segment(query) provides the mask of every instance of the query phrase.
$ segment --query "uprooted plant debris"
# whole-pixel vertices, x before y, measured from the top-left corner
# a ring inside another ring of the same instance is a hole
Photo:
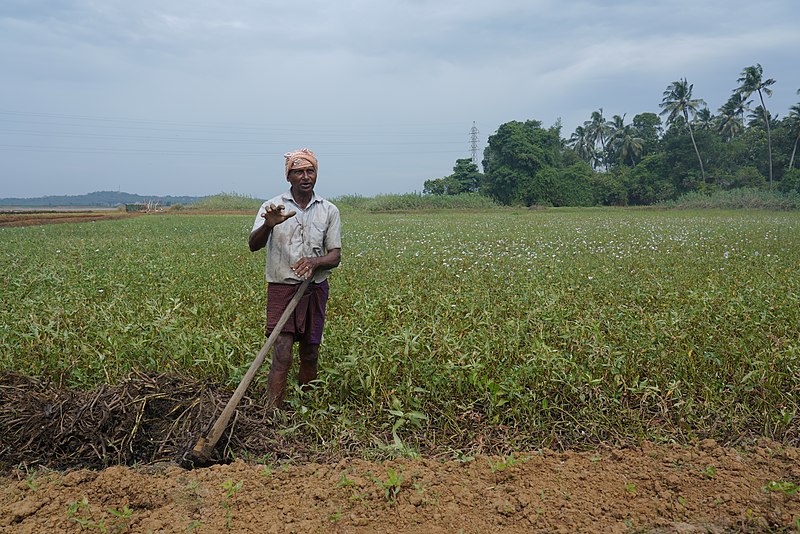
[[[60,388],[46,381],[13,373],[2,373],[0,381],[0,471],[22,465],[66,469],[78,467],[103,468],[112,465],[129,465],[181,460],[221,413],[231,393],[209,383],[174,375],[133,373],[117,385],[103,385],[91,392]],[[231,460],[231,451],[250,451],[257,455],[291,450],[293,456],[302,455],[305,449],[302,443],[278,431],[263,406],[245,396],[214,451],[218,461]]]

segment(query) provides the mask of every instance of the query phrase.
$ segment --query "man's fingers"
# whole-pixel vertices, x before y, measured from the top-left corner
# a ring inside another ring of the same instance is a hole
[[[296,211],[292,210],[294,211],[288,212],[290,213],[285,214],[285,218],[287,219],[296,215]]]

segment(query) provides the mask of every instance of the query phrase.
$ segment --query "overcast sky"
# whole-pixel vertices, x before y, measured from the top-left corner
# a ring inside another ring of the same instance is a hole
[[[481,156],[488,137],[504,122],[537,119],[549,127],[561,118],[565,139],[596,110],[603,107],[605,116],[657,112],[667,85],[685,76],[714,114],[730,95],[743,68],[760,62],[765,76],[777,80],[767,108],[782,118],[800,98],[800,36],[797,0],[620,0],[575,2],[568,0],[405,0],[307,1],[303,2],[184,0],[1,0],[0,17],[0,197],[28,197],[116,190],[145,195],[206,195],[229,191],[265,199],[285,189],[283,152],[307,146],[321,159],[317,192],[327,197],[422,191],[424,180],[449,175],[457,158],[470,157],[470,130],[475,123]]]

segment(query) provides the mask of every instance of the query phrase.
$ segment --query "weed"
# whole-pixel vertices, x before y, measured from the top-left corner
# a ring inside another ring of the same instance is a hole
[[[228,479],[222,484],[222,488],[226,491],[221,504],[226,511],[226,529],[230,530],[232,521],[232,506],[230,500],[243,486],[243,479],[235,483],[230,479]]]
[[[703,475],[708,479],[714,479],[716,475],[716,468],[712,465],[708,465],[703,471]]]
[[[81,500],[75,501],[68,505],[67,512],[67,517],[78,524],[87,529],[95,529],[102,533],[107,533],[124,532],[128,530],[133,511],[129,507],[125,506],[120,510],[113,508],[107,509],[107,513],[116,518],[107,525],[105,518],[95,519],[91,510],[87,496],[84,496]]]
[[[765,491],[782,493],[785,496],[789,496],[797,493],[800,489],[800,485],[794,483],[789,481],[770,481],[764,488]]]
[[[635,483],[630,482],[625,484],[625,491],[629,494],[633,495],[637,495],[637,488]]]
[[[29,475],[24,481],[26,485],[31,491],[35,493],[38,489],[39,488],[38,484],[35,480],[35,477]]]
[[[381,480],[377,478],[373,477],[373,480],[384,492],[386,500],[391,503],[395,503],[402,485],[403,478],[402,467],[394,468],[390,466],[387,466],[387,476],[386,480]]]
[[[502,472],[522,462],[527,460],[516,457],[513,452],[509,456],[505,456],[499,461],[495,462],[491,459],[489,459],[489,463],[490,467],[492,473]]]
[[[355,481],[347,477],[347,476],[346,472],[342,472],[341,479],[337,482],[337,486],[342,488],[347,487],[353,486],[355,483]]]
[[[128,528],[132,515],[132,510],[128,506],[124,506],[121,511],[115,508],[109,508],[107,511],[113,516],[117,518],[117,520],[114,525],[114,531],[123,531]]]

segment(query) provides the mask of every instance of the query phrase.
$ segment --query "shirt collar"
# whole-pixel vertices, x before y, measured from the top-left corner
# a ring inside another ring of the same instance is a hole
[[[299,205],[294,199],[292,194],[291,189],[282,194],[282,199],[285,201],[290,201],[299,207]],[[312,192],[312,196],[306,208],[306,209],[314,203],[322,200],[322,198],[317,196],[315,192]]]

